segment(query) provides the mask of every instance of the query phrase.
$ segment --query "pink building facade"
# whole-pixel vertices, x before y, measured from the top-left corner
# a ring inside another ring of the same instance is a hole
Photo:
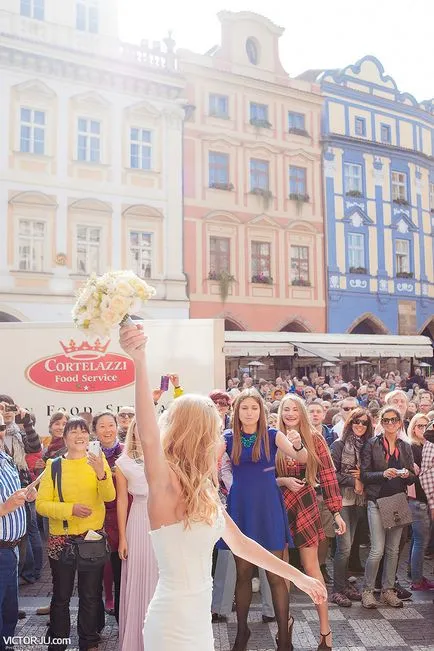
[[[283,30],[264,17],[248,12],[220,12],[221,44],[203,55],[178,50],[181,71],[187,81],[187,95],[191,110],[184,126],[184,267],[187,274],[192,318],[225,318],[227,329],[274,331],[280,330],[326,332],[324,233],[320,135],[321,97],[319,87],[304,81],[290,79],[279,61],[278,43]]]

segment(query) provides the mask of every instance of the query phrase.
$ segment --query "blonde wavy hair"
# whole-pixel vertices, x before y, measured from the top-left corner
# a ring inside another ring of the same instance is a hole
[[[218,484],[217,471],[217,458],[219,447],[223,441],[221,433],[221,418],[215,405],[210,398],[199,395],[189,394],[177,398],[169,407],[161,424],[162,446],[166,460],[178,479],[181,489],[181,499],[185,509],[183,518],[186,528],[195,522],[205,522],[212,525],[216,518],[219,501],[217,489]]]
[[[136,418],[133,418],[130,423],[127,432],[124,445],[123,453],[131,458],[135,459],[139,459],[143,458],[143,452],[140,441],[136,431]]]
[[[309,485],[315,486],[317,482],[317,477],[321,462],[317,452],[315,442],[317,438],[322,436],[316,432],[311,423],[307,409],[302,399],[297,396],[291,394],[285,396],[281,402],[278,413],[278,424],[279,430],[285,433],[287,428],[283,420],[283,412],[284,406],[291,402],[297,405],[300,418],[298,429],[300,435],[304,446],[308,453],[308,458],[306,464],[306,480]],[[276,456],[276,469],[279,476],[287,476],[287,460],[286,455],[279,450]],[[328,449],[328,445],[324,447]]]
[[[427,425],[430,420],[428,416],[422,413],[416,413],[411,420],[408,426],[407,431],[407,435],[411,444],[414,444],[419,446],[423,446],[423,441],[417,438],[415,434],[415,428],[418,423],[421,419],[425,419]]]

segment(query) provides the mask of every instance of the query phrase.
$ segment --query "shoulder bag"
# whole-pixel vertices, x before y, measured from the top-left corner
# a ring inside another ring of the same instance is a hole
[[[406,493],[400,492],[394,495],[377,499],[377,504],[379,508],[381,518],[384,529],[392,529],[398,527],[403,527],[412,523],[412,514],[409,507]]]
[[[70,564],[76,560],[77,571],[88,571],[97,569],[103,567],[110,558],[110,552],[107,539],[105,532],[100,532],[101,539],[96,541],[92,540],[85,540],[81,537],[75,538],[71,538],[72,550],[68,545],[65,549],[61,557],[64,562]],[[60,502],[64,502],[61,483],[61,470],[62,458],[58,457],[52,461],[51,472],[54,488],[56,488],[56,482]],[[68,522],[64,519],[63,524],[66,533],[68,528]]]

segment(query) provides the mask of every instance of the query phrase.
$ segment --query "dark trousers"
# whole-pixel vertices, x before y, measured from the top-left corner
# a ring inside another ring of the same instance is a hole
[[[78,595],[79,599],[78,622],[79,650],[84,651],[99,644],[100,638],[98,631],[100,622],[100,606],[102,595],[102,583],[103,567],[90,571],[78,571]],[[76,572],[76,564],[69,565],[59,560],[55,560],[49,559],[52,574],[53,592],[50,608],[50,623],[48,636],[52,638],[60,638],[64,640],[70,637],[70,601],[73,591]],[[48,651],[65,651],[67,644],[49,644]]]
[[[17,574],[18,558],[16,549],[0,549],[0,651],[13,648],[11,643],[7,645],[7,638],[14,636],[18,618],[18,587]]]

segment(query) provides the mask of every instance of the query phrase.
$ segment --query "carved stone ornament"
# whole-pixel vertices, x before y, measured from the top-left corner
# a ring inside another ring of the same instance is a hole
[[[64,253],[57,253],[55,258],[55,262],[57,266],[66,266],[67,260],[67,255]]]

